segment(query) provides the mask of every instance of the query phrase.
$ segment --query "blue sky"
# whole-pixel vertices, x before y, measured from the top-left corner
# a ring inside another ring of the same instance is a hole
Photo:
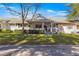
[[[43,3],[42,2],[41,7],[38,11],[38,13],[42,14],[44,16],[49,18],[56,17],[66,17],[68,14],[68,10],[67,12],[68,6],[67,8],[66,3]],[[17,17],[12,15],[8,12],[10,11],[5,10],[4,6],[1,4],[0,5],[0,18],[14,18]],[[19,6],[15,5],[17,4],[13,4],[9,6],[11,7],[9,8],[12,8],[16,10],[19,10]]]

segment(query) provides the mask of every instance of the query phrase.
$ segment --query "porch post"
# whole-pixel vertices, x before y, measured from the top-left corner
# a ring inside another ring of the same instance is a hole
[[[44,23],[42,23],[42,28],[44,31]]]
[[[51,21],[51,25],[50,30],[52,34],[52,26],[53,28],[52,23]]]
[[[42,21],[41,26],[42,24],[42,29],[44,32],[44,23]]]
[[[34,29],[35,27],[35,23],[32,23],[31,27],[32,26],[31,28]]]

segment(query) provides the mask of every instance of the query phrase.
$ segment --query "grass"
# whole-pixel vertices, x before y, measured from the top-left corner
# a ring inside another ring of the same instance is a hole
[[[58,44],[67,45],[78,45],[79,43],[79,35],[71,34],[64,34],[56,35],[58,34],[53,35],[39,34],[33,34],[23,35],[19,33],[1,33],[0,31],[0,45],[4,45],[8,44],[13,45],[25,45],[23,44],[32,45],[60,45]]]

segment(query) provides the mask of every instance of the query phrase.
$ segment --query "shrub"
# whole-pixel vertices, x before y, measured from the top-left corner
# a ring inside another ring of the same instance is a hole
[[[2,29],[0,29],[0,32],[2,32]]]
[[[12,32],[17,33],[21,33],[23,31],[21,30],[15,30]]]
[[[13,31],[6,29],[2,29],[1,33],[2,32],[5,33],[9,33]]]
[[[43,34],[44,33],[43,30],[29,30],[29,33],[32,34]]]

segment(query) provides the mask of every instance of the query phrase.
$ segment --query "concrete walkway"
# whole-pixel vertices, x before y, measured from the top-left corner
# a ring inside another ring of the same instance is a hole
[[[20,46],[6,45],[1,45],[0,48],[0,56],[79,56],[79,45],[51,45],[53,46],[49,45],[24,45]]]

